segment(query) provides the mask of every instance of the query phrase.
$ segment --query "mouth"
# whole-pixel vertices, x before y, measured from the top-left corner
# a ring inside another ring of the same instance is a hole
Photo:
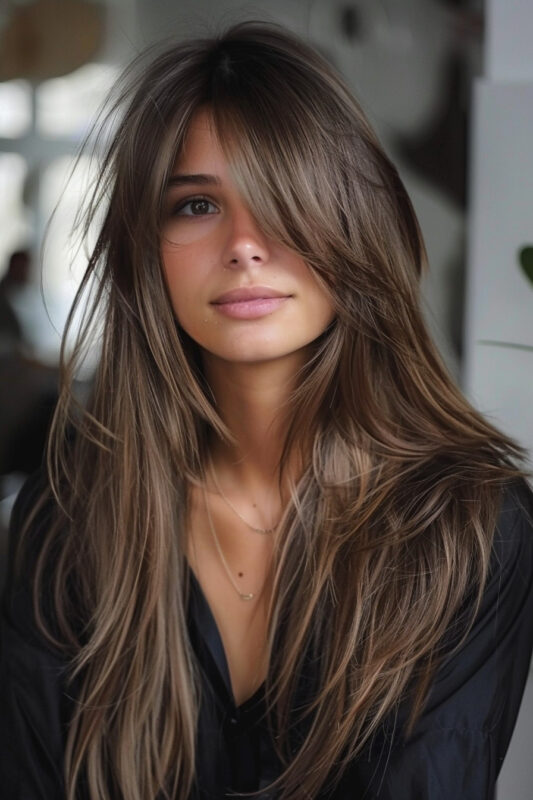
[[[280,298],[290,296],[269,287],[259,286],[254,287],[244,287],[235,289],[222,294],[211,303],[214,305],[219,305],[229,303],[245,302],[257,300]]]
[[[225,292],[210,303],[218,311],[224,315],[239,319],[254,319],[272,313],[286,303],[293,296],[267,287],[258,286],[254,287],[244,287]]]

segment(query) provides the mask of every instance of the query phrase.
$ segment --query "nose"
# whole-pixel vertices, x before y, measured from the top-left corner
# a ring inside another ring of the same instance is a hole
[[[269,257],[269,246],[267,238],[250,212],[245,207],[234,211],[229,220],[227,236],[222,255],[222,263],[225,268],[236,269],[244,269],[263,264],[267,262]]]

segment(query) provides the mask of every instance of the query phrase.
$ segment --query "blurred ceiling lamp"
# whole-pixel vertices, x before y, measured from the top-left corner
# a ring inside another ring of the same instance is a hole
[[[103,42],[104,32],[104,9],[102,5],[82,0],[35,0],[21,5],[12,4],[2,13],[3,24],[0,30],[0,82],[20,78],[37,81],[65,75],[80,67],[93,57]]]

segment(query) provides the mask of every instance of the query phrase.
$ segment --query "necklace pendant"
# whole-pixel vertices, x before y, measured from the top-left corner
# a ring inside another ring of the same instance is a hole
[[[242,593],[233,576],[225,558],[219,541],[216,532],[211,515],[207,498],[206,488],[204,483],[203,489],[205,508],[208,522],[216,549],[220,558],[222,564],[229,580],[242,601],[250,601],[255,597],[254,593]],[[243,572],[239,572],[239,577],[243,576]]]

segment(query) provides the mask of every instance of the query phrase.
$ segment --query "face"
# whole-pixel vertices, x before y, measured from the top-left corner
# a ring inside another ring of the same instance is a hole
[[[176,164],[166,198],[161,254],[164,272],[176,318],[181,326],[202,349],[204,359],[217,358],[233,362],[261,362],[290,357],[304,357],[306,347],[322,333],[335,316],[330,299],[300,256],[283,245],[267,237],[240,197],[230,175],[227,162],[211,126],[208,111],[197,112],[189,129],[182,155]]]

